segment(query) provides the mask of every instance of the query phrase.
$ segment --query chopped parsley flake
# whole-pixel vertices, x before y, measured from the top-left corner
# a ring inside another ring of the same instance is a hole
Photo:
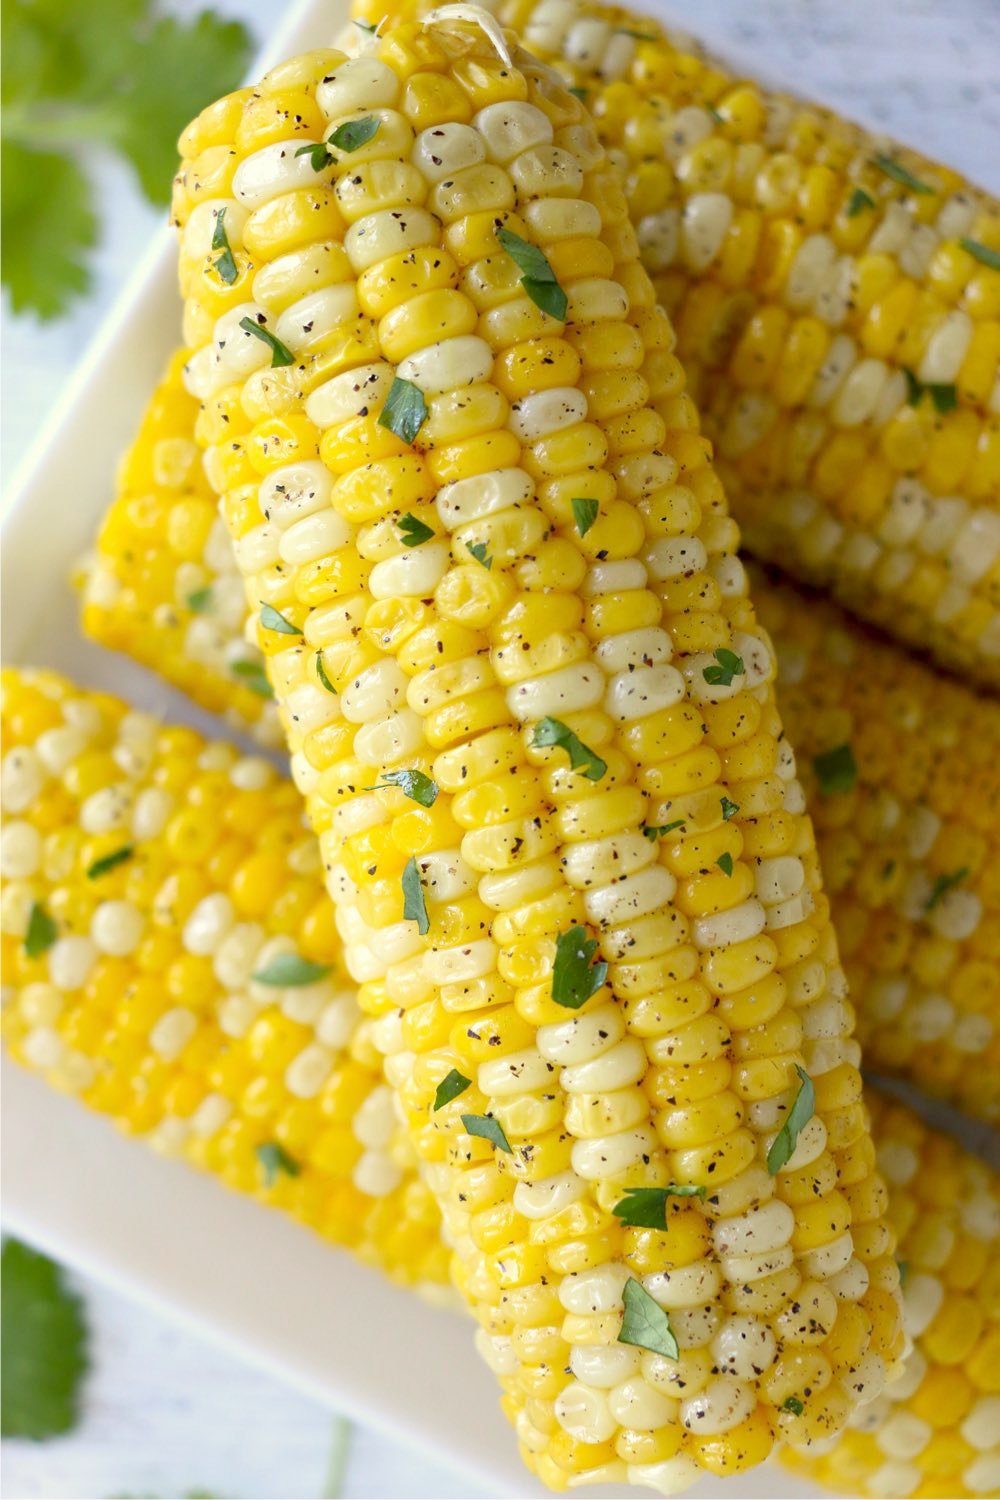
[[[35,901],[31,906],[27,931],[24,946],[28,958],[38,958],[54,945],[58,935],[56,924],[40,902]]]
[[[234,284],[238,278],[239,272],[228,239],[224,222],[227,210],[224,206],[217,212],[211,246],[212,250],[218,250],[222,252],[214,263],[214,268],[224,284],[230,286]]]
[[[617,1342],[642,1348],[674,1360],[679,1359],[679,1346],[671,1328],[667,1311],[661,1307],[636,1278],[630,1277],[623,1288],[624,1316]]]
[[[132,858],[135,852],[133,845],[126,845],[94,861],[89,867],[86,873],[88,879],[98,879]]]
[[[932,195],[936,190],[916,177],[894,158],[884,154],[878,154],[873,159],[873,164],[887,176],[916,194]]]
[[[213,598],[211,586],[206,586],[188,594],[186,602],[190,610],[196,614],[208,613],[212,607]]]
[[[903,366],[903,372],[907,385],[907,401],[910,406],[915,407],[919,405],[925,394],[930,395],[934,407],[938,413],[943,414],[955,409],[958,403],[957,387],[952,383],[922,383],[911,369]]]
[[[800,1417],[804,1411],[804,1403],[798,1398],[791,1394],[783,1401],[781,1409]]]
[[[280,988],[295,988],[310,985],[322,979],[331,972],[331,966],[310,961],[295,953],[284,953],[275,956],[263,968],[252,975],[253,982],[268,986]]]
[[[466,542],[466,547],[471,556],[483,567],[488,571],[492,569],[493,559],[488,553],[488,547],[486,542],[476,543]]]
[[[325,142],[317,142],[304,144],[296,150],[295,156],[299,157],[308,154],[310,158],[310,163],[314,171],[318,173],[323,171],[329,165],[335,162],[336,158],[330,153]]]
[[[532,742],[533,748],[559,747],[565,750],[569,756],[571,769],[580,770],[588,779],[596,781],[603,777],[607,769],[607,763],[585,744],[562,721],[546,716],[536,726]]]
[[[656,42],[658,39],[656,34],[645,32],[639,30],[626,27],[617,27],[613,29],[613,34],[627,36],[637,41],[650,42]]]
[[[425,895],[416,858],[412,855],[407,862],[402,877],[402,887],[404,899],[403,920],[416,920],[419,934],[424,935],[429,931],[429,918],[427,912]]]
[[[793,1156],[800,1133],[815,1113],[815,1092],[813,1081],[801,1066],[796,1065],[796,1071],[801,1081],[799,1089],[790,1111],[769,1150],[767,1157],[767,1171],[772,1176],[779,1172]]]
[[[505,227],[501,227],[497,232],[497,237],[502,247],[512,258],[522,273],[521,286],[534,303],[543,311],[559,321],[565,320],[568,304],[567,296],[559,284],[548,260],[541,249]]]
[[[719,648],[714,652],[715,664],[704,668],[703,673],[704,680],[710,685],[729,687],[735,678],[745,673],[745,665],[741,657],[727,648]]]
[[[271,368],[278,368],[292,366],[295,362],[295,355],[265,327],[247,315],[240,320],[239,327],[247,333],[268,345],[272,353]]]
[[[574,519],[578,532],[581,537],[585,536],[595,523],[599,512],[599,501],[592,498],[572,498],[571,503]]]
[[[667,1201],[671,1197],[696,1197],[704,1198],[707,1190],[704,1186],[670,1184],[662,1188],[625,1188],[625,1197],[614,1206],[613,1212],[623,1226],[644,1227],[666,1230]]]
[[[585,104],[589,94],[589,90],[585,87],[575,86],[571,86],[568,91],[572,95],[577,98],[580,102]]]
[[[1000,271],[1000,250],[986,245],[981,242],[971,238],[962,238],[959,243],[963,249],[983,264],[992,269]]]
[[[369,790],[378,790],[394,787],[399,789],[410,799],[426,808],[432,807],[439,793],[439,788],[433,779],[417,769],[403,769],[384,773],[380,782]]]
[[[428,415],[424,394],[416,384],[396,376],[393,380],[383,408],[378,418],[378,425],[390,430],[405,443],[412,444]]]
[[[954,888],[970,874],[969,868],[964,866],[954,871],[939,875],[935,880],[924,906],[925,913],[931,912],[940,902],[948,892]]]
[[[717,858],[716,863],[723,873],[728,877],[732,878],[734,866],[733,857],[730,852],[726,851]]]
[[[274,1186],[279,1173],[292,1177],[299,1177],[301,1170],[299,1163],[287,1153],[278,1142],[266,1142],[255,1147],[255,1154],[262,1171],[265,1189],[269,1189]]]
[[[876,205],[875,201],[867,191],[860,187],[855,187],[852,192],[848,201],[846,212],[848,218],[853,218],[866,209],[874,209]]]
[[[247,659],[242,659],[231,663],[229,670],[231,674],[241,680],[247,688],[261,698],[270,699],[274,696],[273,690],[268,680],[264,666],[261,662]]]
[[[373,138],[380,128],[381,121],[372,115],[359,120],[346,122],[337,127],[328,138],[329,143],[338,149],[350,153],[355,152]]]
[[[642,831],[645,837],[653,843],[676,829],[684,829],[684,819],[679,819],[664,825],[644,825]]]
[[[297,636],[301,635],[300,629],[296,626],[270,604],[262,602],[260,614],[261,625],[266,629],[274,631],[278,633]]]
[[[813,757],[813,767],[817,778],[820,794],[826,796],[853,790],[858,778],[858,770],[850,743],[845,743]]]
[[[721,808],[724,821],[728,821],[736,815],[740,809],[739,804],[737,804],[724,795],[721,799]]]
[[[453,1068],[437,1085],[433,1107],[433,1111],[436,1112],[466,1091],[471,1085],[471,1080],[462,1075],[458,1070]]]
[[[608,965],[605,961],[593,963],[598,947],[597,940],[588,936],[586,929],[578,925],[557,936],[552,979],[552,997],[555,1003],[570,1009],[579,1009],[606,981]]]
[[[424,544],[435,536],[434,529],[408,512],[401,517],[397,527],[402,539],[407,546],[414,547]]]
[[[470,1114],[460,1116],[468,1134],[481,1138],[508,1154],[513,1154],[507,1137],[500,1123],[490,1115],[475,1115]]]
[[[315,661],[316,673],[322,685],[326,691],[337,696],[337,690],[327,675],[323,661],[322,652],[321,650],[316,653]]]

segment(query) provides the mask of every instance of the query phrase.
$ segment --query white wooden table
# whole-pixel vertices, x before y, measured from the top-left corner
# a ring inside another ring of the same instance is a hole
[[[3,1492],[8,1500],[71,1500],[128,1493],[172,1497],[203,1489],[227,1496],[280,1500],[327,1495],[398,1500],[470,1495],[469,1485],[381,1436],[341,1423],[318,1404],[105,1288],[83,1283],[93,1332],[93,1369],[87,1385],[84,1421],[72,1436],[43,1445],[3,1442]],[[725,50],[727,43],[752,62],[759,75],[787,83],[926,150],[1000,193],[1000,6],[996,0],[751,0],[646,0],[646,5]],[[11,473],[157,222],[158,215],[139,200],[126,168],[108,160],[98,165],[103,231],[92,294],[64,322],[44,328],[3,315],[5,374],[3,399],[5,475]],[[283,11],[282,0],[214,0],[215,9],[243,17],[262,35]],[[194,0],[171,0],[170,9],[190,14],[201,7]]]

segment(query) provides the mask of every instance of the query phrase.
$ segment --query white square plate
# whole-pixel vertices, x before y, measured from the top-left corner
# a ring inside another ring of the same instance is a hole
[[[6,1226],[67,1261],[215,1337],[357,1419],[389,1429],[502,1496],[541,1494],[519,1464],[513,1437],[498,1410],[495,1381],[473,1352],[469,1327],[459,1316],[430,1309],[287,1220],[175,1162],[161,1159],[4,1060],[3,1067],[3,1183]],[[210,721],[144,670],[85,641],[78,631],[76,602],[67,583],[70,565],[89,544],[111,493],[115,467],[179,330],[172,235],[162,234],[85,359],[28,465],[4,525],[3,616],[5,659],[56,667],[83,684],[108,688],[140,705],[212,731]],[[330,41],[342,19],[342,0],[299,0],[269,50],[271,60]],[[769,1466],[728,1485],[706,1481],[695,1491],[699,1496],[788,1497],[821,1493]]]

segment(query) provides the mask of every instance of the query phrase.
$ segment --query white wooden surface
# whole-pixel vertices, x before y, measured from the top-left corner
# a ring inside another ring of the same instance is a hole
[[[342,1436],[323,1407],[182,1329],[90,1282],[83,1283],[94,1331],[94,1368],[88,1383],[84,1423],[74,1435],[46,1445],[3,1442],[3,1494],[10,1500],[76,1500],[125,1492],[177,1497],[192,1489],[279,1500],[333,1493],[358,1499],[471,1496],[470,1486],[384,1437],[353,1427],[340,1477],[330,1474],[331,1441]],[[1000,183],[1000,6],[993,0],[702,0],[648,0],[648,6],[751,65],[757,73],[812,95],[950,162],[998,192]],[[69,319],[45,329],[4,315],[4,461],[9,476],[152,231],[159,216],[138,199],[126,169],[108,160],[97,166],[104,228],[92,294]],[[214,0],[215,9],[242,16],[263,34],[283,14],[283,0]],[[190,13],[200,8],[196,0],[174,0],[169,9]]]

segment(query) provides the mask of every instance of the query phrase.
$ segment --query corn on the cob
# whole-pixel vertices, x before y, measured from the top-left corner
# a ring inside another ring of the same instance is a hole
[[[762,623],[771,632],[778,660],[778,697],[784,723],[797,752],[844,964],[858,1013],[858,1031],[867,1066],[898,1073],[990,1122],[1000,1121],[1000,742],[1000,703],[977,699],[962,684],[944,679],[823,601],[751,574]]]
[[[208,476],[218,488],[321,849],[354,976],[456,1244],[456,1277],[477,1314],[527,1461],[549,1484],[624,1477],[672,1492],[706,1469],[730,1474],[767,1456],[776,1432],[804,1446],[835,1433],[858,1401],[873,1396],[902,1351],[895,1266],[866,1124],[841,973],[791,752],[779,745],[768,650],[755,631],[730,520],[614,180],[578,101],[525,56],[513,63],[460,21],[394,30],[357,59],[313,53],[273,70],[252,93],[220,101],[185,132],[177,196],[190,387],[202,400]],[[669,1230],[625,1224],[629,1189],[653,1188]],[[657,1352],[624,1341],[623,1308],[633,1298],[652,1320]],[[223,285],[213,248],[222,215],[235,277]],[[672,1179],[704,1196],[668,1196]]]
[[[442,1286],[448,1270],[435,1204],[414,1173],[412,1154],[398,1127],[381,1066],[341,966],[332,909],[323,888],[315,839],[303,824],[300,795],[267,762],[132,711],[111,696],[80,692],[54,673],[5,670],[3,674],[0,860],[5,1042],[13,1057],[158,1149],[211,1171],[231,1186],[274,1204],[403,1282]]]
[[[145,413],[138,434],[121,467],[115,497],[103,521],[93,554],[81,566],[83,630],[105,647],[125,651],[185,691],[193,700],[237,725],[250,725],[261,743],[276,745],[282,737],[257,646],[240,638],[246,612],[244,592],[215,496],[206,480],[194,436],[199,405],[185,390],[181,376],[187,352],[182,350],[172,357]]]
[[[868,1093],[878,1160],[889,1186],[890,1216],[898,1234],[906,1323],[914,1344],[903,1375],[882,1397],[851,1419],[851,1426],[828,1454],[818,1458],[791,1457],[794,1468],[842,1493],[861,1496],[942,1500],[1000,1494],[1000,1178],[985,1162],[965,1152],[956,1141],[925,1126],[910,1110]]]
[[[858,1014],[859,1037],[872,1066],[901,1074],[990,1121],[1000,1116],[996,1076],[1000,1069],[1000,1007],[996,978],[1000,964],[1000,766],[994,749],[1000,742],[1000,705],[978,700],[958,682],[943,680],[833,607],[762,572],[753,575],[754,596],[778,651],[778,706],[790,738],[802,757],[807,804],[816,823],[833,918]],[[239,625],[232,627],[233,647],[263,658],[246,639],[246,605],[241,586]],[[179,440],[193,440],[192,422],[174,433]],[[837,763],[822,759],[841,751],[840,782]],[[125,604],[118,617],[126,632]]]
[[[584,92],[600,136],[621,176],[644,263],[677,329],[678,350],[717,452],[718,470],[749,549],[806,580],[830,585],[846,605],[951,666],[1000,685],[1000,204],[950,171],[817,107],[732,76],[688,39],[673,41],[649,18],[587,0],[498,0],[490,7],[521,32],[526,46]],[[385,0],[355,0],[355,14],[381,20]],[[411,3],[387,7],[392,14],[421,9]]]

